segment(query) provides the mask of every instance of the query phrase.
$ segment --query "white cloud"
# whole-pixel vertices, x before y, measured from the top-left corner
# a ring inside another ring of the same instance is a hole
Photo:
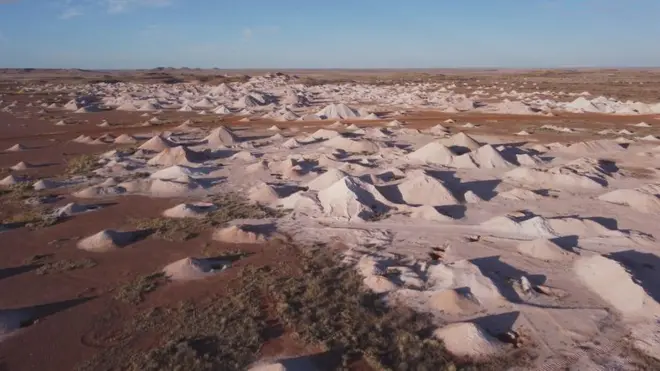
[[[65,9],[60,15],[59,18],[65,20],[84,15],[83,14],[83,12],[76,8],[67,8],[69,9]]]
[[[102,4],[107,8],[108,13],[116,14],[125,12],[132,8],[141,7],[165,7],[169,6],[173,4],[173,0],[101,0]]]
[[[242,35],[245,40],[251,39],[259,35],[265,35],[277,33],[281,30],[279,26],[262,26],[260,27],[247,27],[242,30]]]

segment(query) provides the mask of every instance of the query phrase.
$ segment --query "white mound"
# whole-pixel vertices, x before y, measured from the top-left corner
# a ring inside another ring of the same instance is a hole
[[[620,189],[605,194],[598,197],[598,199],[604,201],[616,204],[626,205],[638,211],[645,213],[660,213],[660,199],[656,195],[647,193],[634,189]]]
[[[281,130],[278,126],[274,125],[270,127],[267,130],[271,131],[280,132]]]
[[[18,171],[25,170],[31,167],[32,167],[32,165],[23,161],[20,162],[10,167],[11,170]]]
[[[514,189],[498,194],[499,197],[505,199],[519,201],[534,201],[539,200],[543,198],[542,196],[532,191],[526,189],[520,188],[514,188]]]
[[[162,215],[169,218],[191,218],[202,219],[211,212],[215,211],[217,208],[214,204],[210,203],[182,203],[164,211]]]
[[[425,174],[417,174],[410,178],[405,180],[400,184],[397,187],[400,192],[403,199],[406,203],[413,205],[425,205],[434,206],[459,204],[459,202],[448,188],[441,182]]]
[[[279,200],[279,195],[273,187],[265,183],[261,182],[251,188],[248,192],[247,198],[252,202],[257,203],[269,205]]]
[[[190,150],[182,146],[179,146],[171,148],[166,148],[147,162],[148,165],[157,166],[162,166],[185,165],[203,161],[203,154],[201,153]]]
[[[316,113],[316,116],[327,119],[345,119],[359,117],[358,112],[344,104],[330,104],[322,109],[322,110]]]
[[[454,160],[454,154],[445,146],[437,142],[432,142],[413,152],[408,155],[408,159],[418,162],[435,165],[450,166]]]
[[[533,258],[550,261],[560,261],[570,257],[570,253],[563,249],[552,241],[547,239],[534,239],[536,240],[522,242],[517,247],[518,251],[523,254]]]
[[[319,191],[327,188],[331,186],[349,174],[337,169],[332,168],[327,171],[308,183],[307,186],[310,190]]]
[[[424,205],[426,206],[422,206],[414,208],[410,215],[411,218],[415,219],[419,219],[436,222],[448,222],[453,221],[453,219],[437,211],[437,209],[432,206]]]
[[[92,198],[111,197],[119,195],[125,193],[125,189],[120,187],[110,186],[111,187],[99,186],[92,186],[83,189],[74,193],[73,192],[73,196],[80,198]]]
[[[340,136],[340,133],[336,131],[332,130],[324,129],[320,129],[310,135],[310,137],[319,140],[324,140]]]
[[[446,135],[448,131],[449,130],[440,124],[437,124],[429,129],[429,131],[431,134],[438,135]]]
[[[166,197],[187,196],[190,192],[199,188],[199,185],[189,178],[185,179],[179,178],[175,180],[167,180],[155,179],[150,181],[148,191],[151,195],[161,197]]]
[[[524,130],[523,130],[519,132],[514,135],[521,136],[527,136],[531,135],[530,133]]]
[[[352,220],[366,220],[373,216],[387,211],[389,202],[382,196],[374,186],[350,176],[346,176],[335,183],[331,186],[319,192],[318,197],[324,212],[327,216],[339,219]]]
[[[121,232],[107,229],[99,232],[98,233],[80,240],[77,244],[77,248],[92,252],[105,252],[120,248],[133,241],[135,237],[133,233],[129,232]]]
[[[5,152],[17,152],[26,150],[27,148],[21,144],[16,144],[12,146],[6,149],[5,148]]]
[[[456,356],[461,357],[469,357],[473,359],[484,359],[496,355],[504,348],[500,341],[488,334],[474,323],[463,322],[451,324],[434,331],[434,337],[442,341],[447,351]]]
[[[511,168],[516,166],[506,160],[505,160],[503,156],[494,148],[490,145],[484,145],[475,150],[471,155],[474,162],[481,168],[495,169],[496,168]]]
[[[160,135],[156,135],[138,147],[138,149],[155,152],[160,152],[166,149],[170,148],[175,145]]]
[[[230,157],[230,159],[238,161],[248,162],[252,162],[257,160],[257,156],[256,158],[251,152],[247,151],[239,151]]]
[[[154,179],[158,179],[169,180],[181,178],[187,176],[193,176],[196,174],[192,170],[183,166],[175,165],[160,170],[150,175],[150,178]]]
[[[114,139],[114,143],[117,144],[133,144],[137,143],[137,140],[133,137],[127,134],[122,134],[120,135]]]
[[[11,186],[20,183],[20,179],[10,174],[1,180],[0,181],[0,186]]]
[[[504,174],[505,179],[517,181],[524,184],[531,184],[546,187],[550,186],[557,187],[581,188],[592,189],[600,189],[604,187],[601,183],[597,182],[590,177],[578,174],[574,172],[561,170],[554,172],[545,170],[522,167],[512,170]]]
[[[230,146],[235,144],[239,142],[238,138],[231,130],[221,125],[211,131],[208,136],[204,138],[207,144],[211,146]]]
[[[441,143],[448,147],[456,147],[465,148],[471,150],[476,150],[482,145],[468,135],[462,132],[460,132],[448,138],[441,140]]]
[[[41,190],[52,189],[56,188],[60,186],[60,183],[58,182],[46,179],[45,179],[37,181],[33,185],[33,189],[37,190],[37,191]]]
[[[218,229],[213,234],[213,240],[226,243],[247,244],[259,244],[267,242],[269,238],[269,236],[258,232],[252,227],[248,225],[244,225],[238,226],[234,225],[229,227]]]
[[[615,261],[599,255],[594,255],[581,258],[574,263],[574,271],[582,283],[615,309],[628,317],[651,317],[658,314],[658,305],[653,298],[648,295],[643,288],[635,282],[625,268]]]
[[[633,126],[638,127],[647,128],[651,127],[651,125],[645,122],[640,122],[640,123],[632,125]]]
[[[164,267],[163,272],[167,278],[173,281],[186,281],[203,279],[221,271],[222,269],[228,265],[219,265],[215,270],[213,264],[207,259],[198,259],[189,257],[174,262]]]
[[[379,146],[375,143],[369,140],[365,139],[355,140],[351,139],[341,136],[335,136],[335,137],[327,141],[323,145],[327,147],[335,149],[340,149],[346,152],[351,153],[374,153],[379,151]]]
[[[99,208],[95,206],[76,204],[78,203],[70,203],[66,205],[56,209],[53,212],[54,215],[58,217],[69,217],[73,216],[98,209]]]
[[[588,155],[602,153],[615,153],[625,151],[625,150],[620,144],[615,141],[611,140],[597,140],[595,141],[579,142],[571,145],[562,149],[562,152],[583,155]]]

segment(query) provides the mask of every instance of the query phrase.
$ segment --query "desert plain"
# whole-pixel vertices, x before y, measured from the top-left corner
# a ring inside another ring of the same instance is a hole
[[[0,370],[481,370],[651,370],[660,368],[660,223],[660,69],[503,70],[337,70],[237,71],[157,68],[153,70],[114,71],[5,69],[0,77]]]

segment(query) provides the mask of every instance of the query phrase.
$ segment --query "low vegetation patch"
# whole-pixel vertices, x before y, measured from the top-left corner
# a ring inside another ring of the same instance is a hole
[[[92,259],[86,258],[75,260],[65,259],[52,262],[47,262],[40,266],[36,271],[36,275],[46,275],[59,273],[76,270],[92,268],[96,266],[97,262]]]
[[[246,199],[234,194],[223,194],[214,198],[212,202],[217,205],[218,210],[210,213],[204,218],[200,219],[194,218],[172,218],[162,217],[139,219],[131,220],[131,224],[138,229],[145,230],[152,230],[155,237],[170,241],[184,241],[194,238],[207,229],[222,226],[233,220],[240,219],[259,219],[279,217],[285,215],[284,211],[272,209],[262,205],[249,203]]]
[[[97,169],[101,166],[98,162],[97,156],[92,155],[82,155],[73,158],[67,161],[66,173],[72,175],[85,175]]]
[[[154,291],[159,287],[168,281],[163,272],[158,272],[147,275],[141,276],[122,286],[118,289],[114,297],[118,300],[133,304],[138,304],[142,302],[147,294]]]
[[[479,364],[465,360],[457,360],[448,354],[440,342],[430,337],[430,333],[438,324],[433,322],[431,317],[407,309],[386,307],[379,296],[365,289],[361,278],[352,267],[344,266],[326,246],[303,251],[288,245],[285,254],[295,257],[296,265],[281,263],[259,268],[245,267],[228,282],[222,284],[223,292],[196,302],[183,302],[171,308],[156,308],[136,317],[125,329],[129,334],[123,343],[104,350],[103,354],[82,366],[82,370],[109,369],[148,370],[243,370],[256,361],[261,345],[284,331],[295,331],[304,344],[316,348],[320,346],[332,354],[337,354],[338,369],[347,369],[357,360],[365,360],[375,370],[476,370],[483,369],[500,370],[524,363],[525,357],[507,358],[496,363]],[[131,338],[146,331],[161,335],[160,345],[144,353],[131,346]]]
[[[45,228],[57,224],[59,218],[51,213],[39,207],[29,207],[12,215],[3,221],[6,224],[22,226],[33,228]]]

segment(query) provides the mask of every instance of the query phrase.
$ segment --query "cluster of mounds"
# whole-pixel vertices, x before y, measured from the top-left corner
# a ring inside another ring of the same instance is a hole
[[[617,318],[617,334],[651,357],[660,356],[660,342],[655,329],[658,316],[656,243],[653,235],[657,230],[653,217],[660,213],[657,146],[650,136],[636,138],[630,130],[602,131],[601,135],[623,135],[624,139],[602,139],[567,144],[538,142],[533,128],[515,134],[523,143],[510,143],[510,137],[478,135],[484,128],[470,123],[459,126],[452,120],[420,130],[413,129],[401,118],[376,124],[377,115],[342,104],[314,107],[315,94],[292,90],[275,93],[247,91],[242,86],[223,85],[179,97],[167,92],[160,102],[107,101],[118,109],[151,112],[163,109],[252,116],[256,111],[274,120],[334,120],[330,125],[304,130],[279,123],[263,129],[218,126],[209,130],[187,122],[168,131],[139,135],[78,136],[75,143],[118,147],[94,158],[88,169],[62,178],[26,180],[38,164],[18,160],[0,183],[7,191],[29,185],[34,191],[53,190],[77,199],[120,198],[130,194],[177,199],[159,212],[161,219],[174,223],[206,223],[228,208],[239,207],[217,199],[218,195],[233,192],[255,209],[279,209],[282,215],[259,225],[245,212],[244,217],[216,227],[207,237],[215,243],[257,245],[291,236],[301,241],[340,242],[350,247],[345,259],[359,272],[366,287],[381,295],[386,303],[406,306],[432,315],[439,325],[429,335],[443,342],[447,350],[456,356],[480,359],[503,355],[526,334],[530,343],[544,344],[535,369],[583,358],[594,366],[589,340],[606,343],[609,339],[597,332],[609,312]],[[208,278],[230,268],[232,261],[188,256],[162,268],[162,273],[172,281],[188,282]],[[146,231],[106,229],[77,241],[77,247],[90,253],[121,254],[145,236]],[[592,112],[624,109],[621,102],[582,99],[557,105],[553,108]],[[445,96],[428,99],[452,111],[480,110],[466,97]],[[58,218],[69,218],[101,208],[97,205],[70,203],[52,211]],[[508,101],[496,107],[506,111],[527,112],[532,105]],[[579,130],[545,124],[539,129],[577,135]],[[6,148],[7,155],[18,156],[32,148],[19,144]],[[13,317],[0,317],[7,328],[15,328]],[[280,367],[276,363],[255,365],[254,370]],[[645,170],[646,177],[634,176],[632,168]],[[638,253],[649,258],[647,262],[635,260]],[[634,131],[651,129],[639,123]]]

